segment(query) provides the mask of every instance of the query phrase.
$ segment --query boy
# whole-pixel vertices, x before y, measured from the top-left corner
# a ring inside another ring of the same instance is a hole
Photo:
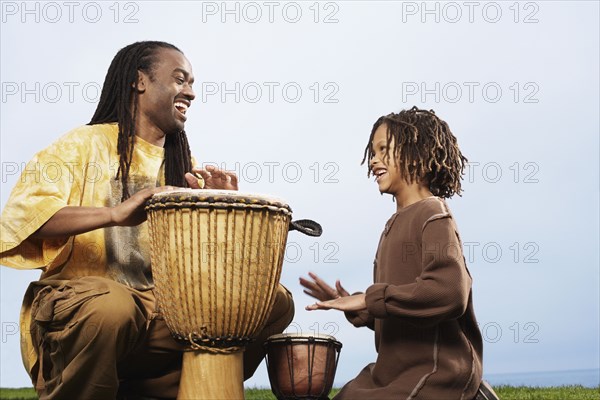
[[[374,283],[365,292],[350,295],[337,280],[335,290],[314,274],[310,274],[312,280],[300,278],[306,293],[319,300],[306,310],[331,309],[343,310],[352,325],[369,327],[375,331],[375,342],[378,355],[376,362],[365,367],[356,378],[343,387],[335,399],[415,399],[434,400],[475,398],[482,380],[482,340],[473,311],[470,275],[466,267],[456,224],[444,199],[461,192],[461,179],[466,162],[448,125],[432,112],[414,108],[380,117],[375,123],[362,161],[368,160],[368,175],[374,175],[380,192],[393,195],[398,209],[388,221],[381,236],[374,264]]]

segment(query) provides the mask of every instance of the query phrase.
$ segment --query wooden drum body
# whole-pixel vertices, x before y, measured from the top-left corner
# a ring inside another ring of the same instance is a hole
[[[328,395],[331,390],[342,345],[334,337],[327,335],[285,334],[279,334],[269,337],[265,344],[267,355],[267,364],[270,382],[273,392],[279,400],[304,399],[328,399]]]
[[[291,215],[290,207],[281,200],[265,196],[229,191],[203,190],[186,190],[153,195],[147,206],[152,252],[151,259],[157,299],[166,322],[174,338],[188,346],[189,351],[184,354],[183,369],[178,399],[225,398],[243,398],[243,348],[263,328],[272,307],[280,278]]]

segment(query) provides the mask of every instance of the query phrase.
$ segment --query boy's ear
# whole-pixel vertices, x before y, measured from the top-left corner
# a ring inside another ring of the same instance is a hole
[[[147,82],[149,81],[149,77],[143,72],[138,70],[137,74],[138,76],[136,83],[132,85],[138,92],[139,93],[144,93],[146,89]]]

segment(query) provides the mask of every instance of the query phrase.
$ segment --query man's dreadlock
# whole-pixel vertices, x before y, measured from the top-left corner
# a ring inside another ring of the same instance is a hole
[[[364,155],[361,165],[372,158],[374,154],[372,143],[375,132],[383,123],[387,126],[386,144],[388,149],[394,141],[393,156],[396,161],[400,173],[409,183],[422,182],[428,184],[431,193],[442,198],[450,198],[455,194],[462,195],[461,181],[467,161],[459,149],[456,138],[452,133],[447,123],[436,116],[433,110],[427,111],[414,107],[409,110],[403,110],[398,113],[393,113],[380,117],[374,124]],[[367,165],[368,169],[367,176],[371,174],[371,166]]]
[[[88,125],[117,122],[119,126],[117,149],[119,156],[119,166],[115,180],[120,178],[123,189],[122,202],[130,197],[129,189],[127,184],[132,160],[135,136],[135,122],[137,115],[137,105],[138,93],[136,89],[139,70],[147,74],[153,79],[153,70],[158,59],[157,54],[159,49],[171,49],[181,52],[178,48],[168,43],[157,41],[144,41],[134,43],[125,47],[118,52],[112,61],[106,76],[98,106],[91,120]],[[186,187],[187,183],[184,177],[185,173],[191,171],[192,166],[190,149],[185,131],[181,131],[176,134],[167,134],[165,140],[165,181],[167,185]]]

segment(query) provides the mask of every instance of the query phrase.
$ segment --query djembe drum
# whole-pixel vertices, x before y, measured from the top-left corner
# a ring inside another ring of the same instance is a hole
[[[188,346],[184,356],[178,399],[244,398],[243,379],[243,349],[261,330],[273,305],[280,277],[291,214],[291,208],[282,200],[262,195],[246,194],[234,191],[198,190],[157,193],[149,201],[146,207],[150,229],[152,269],[158,303],[173,337]]]
[[[280,334],[270,336],[265,343],[267,367],[272,390],[278,400],[306,399],[317,400],[327,399],[332,387],[342,344],[332,336],[319,334]]]

